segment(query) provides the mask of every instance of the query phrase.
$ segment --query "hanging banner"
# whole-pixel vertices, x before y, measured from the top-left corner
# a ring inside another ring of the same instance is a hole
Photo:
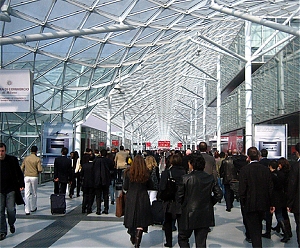
[[[287,125],[276,125],[271,124],[269,125],[255,125],[255,145],[259,150],[266,149],[268,152],[268,158],[273,159],[277,159],[283,157],[287,157]]]
[[[158,149],[170,149],[170,141],[158,141]]]
[[[32,73],[28,70],[12,70],[0,69],[0,104],[1,112],[32,112],[32,87],[33,77]]]
[[[146,148],[150,148],[151,146],[151,142],[145,142]]]
[[[119,145],[119,140],[112,140],[112,144],[113,146],[118,147]]]

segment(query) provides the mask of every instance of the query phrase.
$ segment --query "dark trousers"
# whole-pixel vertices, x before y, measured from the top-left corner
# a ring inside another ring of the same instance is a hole
[[[87,209],[88,212],[92,212],[92,208],[94,200],[95,195],[94,188],[88,187],[84,187],[82,188],[83,192],[83,197],[82,206],[82,210],[84,213]]]
[[[294,215],[296,226],[296,232],[298,245],[300,248],[300,241],[299,228],[300,222],[299,224],[300,218],[299,220],[300,214],[300,213],[294,213]]]
[[[54,182],[54,194],[59,194],[59,183],[58,182]]]
[[[74,173],[73,176],[72,184],[71,185],[69,195],[72,195],[73,197],[74,193],[74,189],[76,188],[77,192],[76,191],[78,197],[80,195],[81,181],[80,173]]]
[[[125,169],[117,169],[117,176],[116,174],[117,178],[117,182],[122,182],[123,180],[123,170]]]
[[[230,189],[230,184],[224,184],[225,192],[224,198],[225,198],[226,205],[226,209],[230,209],[229,210],[233,207],[234,198],[234,194],[233,190]]]
[[[249,229],[248,225],[246,221],[246,217],[245,215],[246,213],[245,208],[242,204],[241,206],[241,210],[243,221],[243,223],[245,227],[245,234],[246,238],[250,239],[250,236]]]
[[[265,212],[261,211],[257,211],[255,212],[248,212],[244,213],[245,221],[248,227],[249,234],[252,241],[252,247],[262,247],[262,240],[261,236],[262,232],[262,225],[263,217],[265,216]]]
[[[62,182],[58,182],[59,188],[59,194],[66,194],[67,183]]]
[[[101,210],[101,202],[103,196],[104,206],[104,210],[108,210],[109,208],[109,186],[103,185],[102,184],[101,188],[96,188],[95,190],[96,200],[97,208],[97,212],[100,212]]]
[[[204,227],[206,228],[202,228],[191,230],[179,230],[178,235],[178,243],[181,248],[183,248],[190,247],[189,240],[190,236],[191,237],[193,230],[194,232],[196,247],[199,248],[206,248],[206,242],[209,229],[209,227]]]
[[[173,226],[177,218],[178,230],[180,226],[179,222],[180,215],[176,215],[176,218],[174,219],[173,220],[172,213],[165,213],[165,217],[163,227],[164,225],[164,229],[166,242],[168,245],[172,245],[172,236]]]

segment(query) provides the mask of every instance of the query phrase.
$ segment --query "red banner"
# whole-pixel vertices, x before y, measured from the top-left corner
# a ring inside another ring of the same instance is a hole
[[[105,143],[103,142],[99,142],[99,147],[104,147],[105,145]]]
[[[118,147],[119,145],[119,140],[112,140],[112,145]]]
[[[178,148],[182,148],[182,142],[178,142],[177,146]]]
[[[151,147],[151,142],[146,142],[145,145],[146,143],[146,147]]]
[[[160,149],[165,148],[170,148],[170,141],[158,141],[158,146]]]

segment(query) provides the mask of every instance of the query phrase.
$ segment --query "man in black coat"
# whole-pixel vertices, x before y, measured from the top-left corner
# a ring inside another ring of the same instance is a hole
[[[201,154],[191,154],[188,161],[190,173],[182,176],[182,183],[179,184],[176,201],[181,205],[182,213],[179,222],[178,242],[180,247],[189,247],[189,239],[193,231],[194,231],[196,247],[206,247],[206,241],[208,232],[210,227],[215,225],[213,206],[220,200],[222,199],[222,191],[212,175],[210,175],[203,171],[205,166],[205,161]]]
[[[96,158],[95,158],[93,167],[94,179],[94,186],[95,190],[96,198],[97,209],[96,214],[99,215],[101,214],[101,196],[103,195],[104,205],[104,209],[102,212],[104,214],[108,214],[109,206],[109,187],[111,183],[110,168],[114,167],[113,166],[113,162],[105,156],[107,156],[107,150],[103,148],[100,152],[101,156]]]
[[[239,175],[239,191],[240,197],[241,209],[246,230],[246,241],[251,242],[253,247],[262,247],[261,232],[262,234],[262,221],[266,211],[274,212],[274,208],[271,203],[271,198],[273,189],[273,185],[270,171],[267,167],[263,165],[258,162],[259,158],[259,152],[256,147],[250,147],[247,151],[248,161],[249,159],[250,163],[242,168]]]
[[[0,175],[1,179],[0,184],[0,241],[5,239],[7,234],[7,225],[5,213],[5,208],[7,213],[8,223],[10,227],[10,232],[13,233],[15,232],[15,228],[14,224],[16,220],[16,209],[15,204],[19,205],[24,203],[20,192],[25,187],[23,174],[20,168],[17,158],[6,154],[6,146],[4,143],[0,143]]]
[[[89,161],[83,164],[80,173],[81,177],[83,181],[82,186],[83,195],[82,206],[82,213],[86,213],[87,211],[87,214],[92,213],[92,207],[94,200],[95,195],[94,190],[94,177],[93,166],[93,162],[95,158],[95,155],[91,154],[93,155],[89,155]]]
[[[58,182],[59,192],[59,194],[66,194],[66,192],[67,184],[72,182],[72,161],[67,156],[68,152],[68,148],[64,147],[61,150],[61,152],[62,156],[55,158],[54,163],[54,182]]]
[[[230,184],[232,181],[233,180],[237,180],[237,170],[234,165],[233,161],[233,157],[232,150],[229,149],[227,153],[228,154],[227,158],[224,159],[221,164],[220,171],[220,177],[223,178],[223,183],[225,190],[225,196],[224,196],[226,204],[226,211],[231,212],[231,208],[233,207],[234,197],[234,191],[230,188]]]
[[[295,147],[296,149],[297,162],[292,165],[291,170],[289,174],[288,193],[288,200],[287,204],[288,210],[294,214],[295,221],[296,225],[296,230],[298,246],[300,247],[299,227],[300,223],[300,219],[299,214],[300,216],[299,206],[300,198],[299,200],[300,191],[299,193],[300,184],[299,186],[300,174],[300,169],[299,171],[300,163],[300,143],[297,143]]]

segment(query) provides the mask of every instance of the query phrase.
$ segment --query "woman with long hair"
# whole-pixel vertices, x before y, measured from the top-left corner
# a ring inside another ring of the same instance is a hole
[[[153,186],[149,171],[146,165],[144,158],[140,155],[136,155],[131,166],[125,170],[124,175],[124,179],[123,190],[126,191],[126,198],[124,220],[124,226],[129,229],[127,231],[130,235],[130,240],[135,247],[140,247],[143,232],[148,232],[148,226],[152,224],[152,218],[151,207],[149,198],[148,193],[148,189],[151,189]]]

